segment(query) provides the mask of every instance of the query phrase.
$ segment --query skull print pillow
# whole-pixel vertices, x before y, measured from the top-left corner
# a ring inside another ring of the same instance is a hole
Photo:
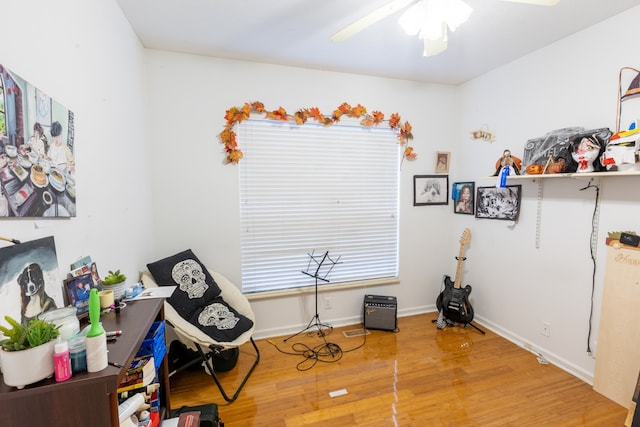
[[[221,291],[209,272],[190,249],[147,265],[150,272],[156,282],[160,286],[177,286],[176,291],[167,300],[183,318],[189,319],[201,305],[219,296]]]
[[[253,322],[246,317],[240,314],[226,303],[221,297],[214,299],[207,304],[198,308],[189,320],[194,325],[217,342],[232,342],[253,326]]]

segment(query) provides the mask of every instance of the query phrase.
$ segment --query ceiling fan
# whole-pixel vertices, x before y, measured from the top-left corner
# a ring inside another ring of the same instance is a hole
[[[418,35],[424,42],[424,56],[434,56],[447,49],[447,28],[452,31],[467,20],[473,9],[461,0],[394,0],[364,16],[329,37],[333,41],[343,41],[377,22],[398,11],[407,8],[400,18],[399,23],[408,35]],[[545,6],[555,6],[560,0],[501,0],[514,2]]]

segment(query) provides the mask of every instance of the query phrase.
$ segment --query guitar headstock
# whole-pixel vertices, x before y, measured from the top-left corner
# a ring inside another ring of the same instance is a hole
[[[471,238],[471,231],[469,228],[465,228],[465,229],[459,241],[461,245],[465,245],[469,243]]]

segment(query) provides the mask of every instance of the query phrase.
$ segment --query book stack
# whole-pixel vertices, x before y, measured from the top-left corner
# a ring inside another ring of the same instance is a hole
[[[118,393],[129,391],[144,387],[152,383],[156,376],[154,357],[149,355],[137,357],[132,361],[130,366],[127,370],[117,390]]]

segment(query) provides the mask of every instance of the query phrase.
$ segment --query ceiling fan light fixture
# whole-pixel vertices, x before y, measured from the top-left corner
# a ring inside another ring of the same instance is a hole
[[[400,17],[398,22],[407,35],[413,36],[418,35],[426,20],[428,19],[426,1],[419,1],[404,12]]]
[[[420,0],[401,15],[398,21],[406,34],[414,36],[417,35],[421,39],[425,40],[425,56],[432,56],[443,51],[446,47],[446,39],[447,27],[453,32],[462,24],[468,20],[473,10],[472,8],[461,0]],[[427,43],[426,40],[428,40],[435,43]],[[427,54],[427,52],[436,52],[438,52]]]
[[[454,31],[461,25],[467,21],[474,9],[461,0],[436,0],[444,3],[443,9],[444,11],[444,21],[446,21],[450,30]]]

